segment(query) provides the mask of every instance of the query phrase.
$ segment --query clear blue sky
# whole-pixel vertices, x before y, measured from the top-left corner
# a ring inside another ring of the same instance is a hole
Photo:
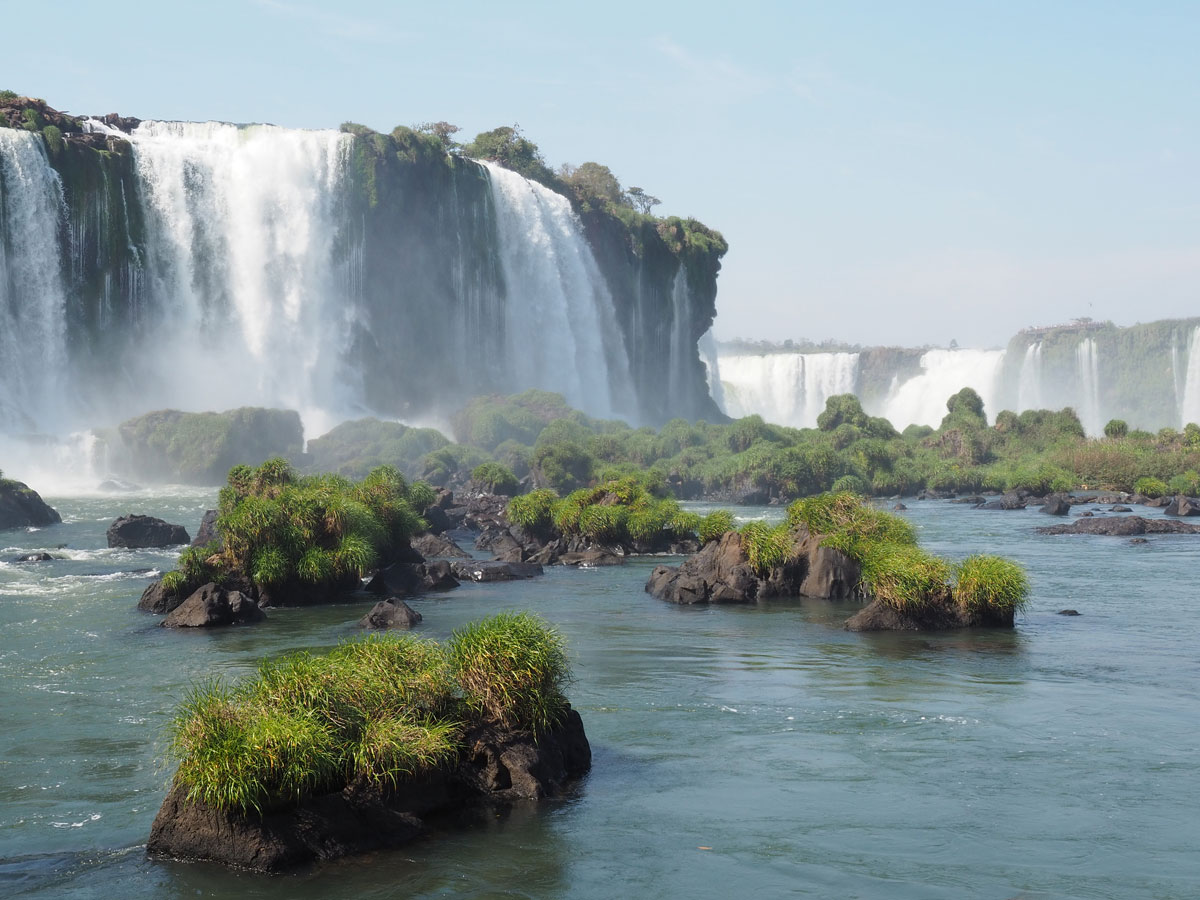
[[[1087,315],[1124,324],[1200,312],[1200,2],[821,2],[389,3],[366,0],[214,0],[210,2],[2,3],[5,39],[0,84],[77,113],[119,112],[140,117],[266,121],[297,127],[333,127],[349,119],[381,129],[445,118],[467,134],[517,122],[553,165],[595,160],[663,200],[659,213],[693,215],[723,232],[732,245],[719,281],[718,337],[828,338],[870,343],[996,345],[1019,327]]]

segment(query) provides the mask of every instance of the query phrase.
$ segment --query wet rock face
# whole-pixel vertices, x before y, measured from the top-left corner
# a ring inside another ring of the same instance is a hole
[[[38,493],[21,482],[0,478],[0,531],[13,528],[42,527],[61,522],[61,517],[56,511],[44,502]]]
[[[457,763],[392,787],[356,783],[339,792],[310,798],[297,807],[254,815],[226,812],[189,800],[179,784],[172,787],[153,823],[147,847],[149,854],[187,860],[207,860],[261,872],[278,872],[310,861],[329,859],[401,845],[425,832],[428,818],[490,803],[541,799],[556,796],[591,768],[591,750],[578,713],[569,708],[560,726],[540,736],[479,725],[465,736],[465,749]]]
[[[359,626],[376,630],[407,629],[414,627],[422,621],[422,616],[399,598],[391,598],[377,603],[366,616],[359,620]]]
[[[188,544],[190,539],[184,526],[170,524],[161,519],[149,516],[133,514],[120,517],[111,524],[107,531],[107,543],[110,548],[126,548],[133,549],[156,548]]]
[[[215,627],[255,623],[265,619],[266,615],[252,599],[239,591],[226,589],[212,583],[200,587],[169,613],[162,623],[163,627],[182,628]]]

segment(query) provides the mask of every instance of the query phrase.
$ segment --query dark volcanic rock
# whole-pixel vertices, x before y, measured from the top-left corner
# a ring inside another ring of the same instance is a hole
[[[897,502],[892,506],[893,511],[903,511],[907,510],[907,506],[901,502]]]
[[[1080,614],[1077,610],[1071,609],[1064,609],[1057,612],[1056,615],[1067,616],[1079,616]]]
[[[1131,507],[1122,505],[1118,505],[1111,507],[1110,512],[1121,513],[1125,513],[1132,512]]]
[[[183,526],[171,524],[154,517],[134,514],[120,517],[111,524],[107,531],[107,543],[110,548],[128,548],[135,549],[164,547],[190,543],[190,538]]]
[[[1026,501],[1019,495],[1015,493],[1009,493],[996,500],[991,500],[975,506],[976,509],[989,510],[1021,510],[1026,508]]]
[[[1187,534],[1200,533],[1200,525],[1172,520],[1156,519],[1148,519],[1138,516],[1113,516],[1105,517],[1080,518],[1069,524],[1040,527],[1036,529],[1037,533],[1053,535],[1068,534],[1090,534],[1124,536],[1165,533],[1170,534]]]
[[[1047,498],[1041,508],[1041,512],[1049,515],[1066,516],[1069,512],[1071,504],[1066,496],[1061,494],[1055,494]]]
[[[210,582],[198,589],[168,614],[162,625],[166,627],[218,627],[239,624],[251,624],[265,619],[265,614],[254,601],[239,591],[230,591]]]
[[[146,851],[152,855],[191,860],[208,860],[262,872],[277,872],[312,860],[329,859],[400,845],[427,831],[424,819],[482,804],[554,797],[591,767],[591,751],[578,713],[570,708],[560,726],[536,738],[529,734],[478,726],[465,736],[466,750],[456,765],[391,786],[355,783],[340,792],[307,799],[297,808],[269,811],[260,816],[223,812],[187,799],[185,790],[177,784],[171,789],[153,823]]]
[[[439,534],[428,533],[413,538],[410,545],[426,559],[435,558],[470,558],[470,554],[452,540]]]
[[[216,526],[218,513],[214,508],[204,512],[196,537],[192,540],[191,545],[195,547],[203,547],[215,541],[221,542],[221,538]]]
[[[54,559],[52,555],[45,551],[39,552],[31,553],[16,557],[13,562],[20,563],[28,563],[50,561]]]
[[[797,534],[787,561],[763,576],[758,575],[751,565],[738,533],[732,531],[709,543],[678,567],[658,566],[653,571],[644,589],[659,599],[687,605],[697,603],[742,603],[773,596],[805,596],[828,599],[849,597],[855,594],[859,581],[859,566],[839,551],[819,546],[819,540],[802,531]]]
[[[359,622],[360,627],[376,629],[382,629],[411,628],[422,621],[422,616],[399,598],[392,598],[377,603]]]
[[[922,631],[955,629],[974,626],[1012,628],[1014,623],[1014,614],[1012,609],[1005,613],[993,613],[980,620],[972,620],[952,604],[930,604],[911,612],[900,612],[878,599],[874,599],[846,622],[845,628],[850,631],[862,632],[871,631]]]
[[[22,527],[40,527],[62,522],[60,515],[43,501],[39,494],[23,483],[0,478],[0,531]]]
[[[1193,499],[1182,495],[1176,495],[1163,510],[1165,515],[1182,517],[1185,516],[1195,516],[1200,515],[1200,503]]]
[[[401,562],[378,570],[365,587],[370,593],[403,596],[451,590],[459,586],[459,581],[455,578],[451,564],[444,560],[437,560],[426,562],[415,563]]]
[[[146,587],[138,603],[137,608],[143,611],[159,614],[169,613],[180,605],[185,598],[179,597],[169,592],[164,588],[161,580],[156,580]]]
[[[494,560],[488,561],[473,560],[468,562],[455,562],[450,565],[454,576],[461,580],[468,580],[476,582],[490,582],[526,579],[541,575],[545,572],[540,564],[533,563],[498,561]]]
[[[562,553],[558,560],[559,564],[581,568],[587,568],[620,565],[626,561],[624,557],[602,549],[592,549],[583,551]]]

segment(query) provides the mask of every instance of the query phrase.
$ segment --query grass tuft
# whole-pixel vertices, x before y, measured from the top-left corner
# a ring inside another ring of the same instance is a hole
[[[994,556],[980,554],[968,557],[955,568],[954,598],[960,609],[969,620],[974,622],[987,618],[992,614],[1006,615],[1021,610],[1028,602],[1029,585],[1027,575],[1019,565],[1009,560]]]

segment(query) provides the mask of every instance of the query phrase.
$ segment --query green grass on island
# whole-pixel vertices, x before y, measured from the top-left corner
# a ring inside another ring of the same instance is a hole
[[[170,726],[169,757],[179,765],[174,778],[190,798],[223,810],[248,813],[288,807],[357,782],[391,787],[455,761],[463,750],[462,737],[472,725],[487,724],[540,734],[556,726],[569,705],[563,692],[571,677],[563,639],[559,632],[530,613],[506,613],[462,627],[443,645],[409,635],[376,637],[347,642],[324,654],[297,653],[261,662],[256,675],[232,686],[216,680],[195,686],[179,707]]]

